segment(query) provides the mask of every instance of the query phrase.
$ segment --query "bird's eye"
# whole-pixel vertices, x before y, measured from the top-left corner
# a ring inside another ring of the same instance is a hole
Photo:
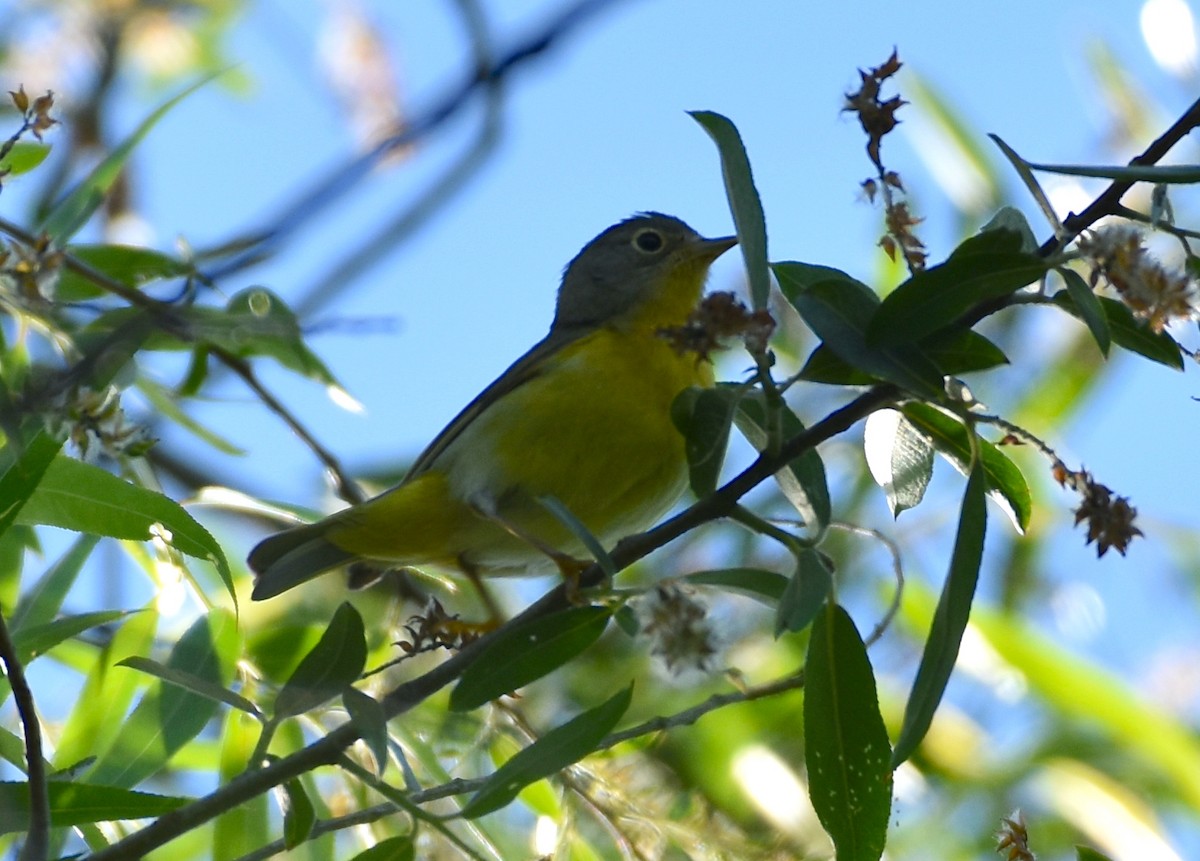
[[[664,238],[660,232],[654,229],[647,228],[637,233],[634,237],[632,241],[635,248],[643,253],[652,254],[657,252],[662,249],[665,243]]]

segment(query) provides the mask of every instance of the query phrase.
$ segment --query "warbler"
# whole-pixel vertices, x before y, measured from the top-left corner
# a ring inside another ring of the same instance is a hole
[[[561,503],[606,547],[653,524],[681,497],[687,485],[684,437],[671,421],[671,404],[683,389],[713,384],[712,366],[694,354],[678,352],[662,335],[662,329],[682,325],[699,301],[711,262],[736,243],[736,237],[705,239],[678,218],[650,212],[624,220],[600,233],[567,265],[557,296],[556,311],[549,333],[471,401],[421,453],[397,487],[312,524],[291,528],[263,540],[250,552],[249,565],[257,574],[252,599],[267,599],[329,570],[359,560],[409,567],[435,566],[460,570],[473,578],[516,573],[539,573],[587,554],[580,540],[542,501],[549,497]]]

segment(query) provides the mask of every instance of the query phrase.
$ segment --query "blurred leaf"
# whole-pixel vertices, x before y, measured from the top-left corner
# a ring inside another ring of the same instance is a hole
[[[691,490],[697,498],[702,498],[715,491],[724,461],[734,415],[743,390],[741,386],[719,386],[712,388],[689,388],[680,393],[672,403],[671,416],[676,427],[684,435]]]
[[[759,600],[774,608],[783,595],[790,579],[777,572],[763,569],[739,567],[709,570],[691,573],[679,578],[685,582],[697,585],[717,587],[725,591],[738,592]]]
[[[33,550],[37,548],[36,532],[30,527],[13,525],[0,533],[0,607],[15,607],[18,603],[22,580],[22,574],[27,549]]]
[[[213,823],[208,857],[213,861],[235,861],[269,843],[272,835],[269,825],[269,813],[266,794],[261,794],[234,807],[216,818]],[[222,729],[217,777],[218,785],[225,785],[253,765],[251,758],[262,729],[262,724],[242,711],[232,710],[226,714]]]
[[[994,445],[978,437],[976,442],[992,499],[1000,506],[1017,530],[1022,533],[1027,529],[1032,511],[1032,497],[1027,483],[1019,468]],[[919,431],[927,436],[938,451],[962,474],[969,474],[971,459],[971,444],[966,427],[958,420],[928,405],[911,403],[903,407],[903,413]]]
[[[143,376],[139,376],[136,387],[146,399],[157,415],[172,421],[222,453],[237,456],[245,455],[245,451],[220,436],[191,417],[180,407],[178,397],[168,391],[160,384]]]
[[[60,455],[49,465],[41,482],[18,516],[19,522],[32,525],[41,524],[118,538],[145,541],[156,535],[163,538],[178,551],[214,564],[230,595],[236,601],[231,574],[222,549],[214,537],[177,503],[160,493],[134,485],[96,466]],[[160,524],[164,530],[151,529]]]
[[[1031,170],[1028,162],[1024,159],[1011,147],[997,135],[989,133],[989,137],[1002,152],[1018,175],[1038,206],[1042,214],[1057,236],[1065,236],[1065,229],[1045,192]]]
[[[1090,847],[1079,845],[1075,845],[1076,855],[1076,861],[1113,861],[1109,857]]]
[[[284,824],[284,843],[287,850],[294,849],[309,838],[316,820],[316,814],[312,803],[299,780],[294,779],[285,782],[279,789],[278,795],[283,812]]]
[[[83,565],[100,539],[93,535],[80,535],[54,565],[49,568],[30,589],[23,594],[9,620],[10,632],[16,638],[24,628],[49,623],[57,615],[68,592],[74,583]]]
[[[823,462],[815,448],[804,452],[774,476],[784,495],[800,514],[805,523],[817,536],[823,533],[831,518],[831,504]],[[759,452],[764,451],[768,443],[766,398],[762,391],[754,389],[738,402],[738,409],[734,418],[740,431]],[[780,443],[797,436],[805,430],[803,423],[787,405],[781,402],[778,406]]]
[[[52,820],[55,827],[69,827],[86,823],[154,818],[179,808],[192,800],[185,797],[151,794],[110,786],[50,781],[47,786]],[[2,782],[0,786],[0,835],[28,830],[29,806],[29,785],[24,782]]]
[[[869,470],[874,480],[885,492],[893,518],[920,503],[931,479],[933,467],[933,446],[899,411],[887,409],[874,412],[866,420],[864,431],[864,449]]]
[[[376,773],[381,776],[388,765],[388,741],[387,724],[381,704],[369,695],[352,687],[346,687],[342,693],[343,704],[362,740],[371,752],[376,762]]]
[[[133,133],[114,149],[93,169],[91,173],[51,210],[41,223],[39,232],[46,233],[59,244],[79,230],[89,219],[118,178],[132,152],[159,120],[184,98],[210,81],[212,75],[195,83],[167,101],[154,111],[135,129]]]
[[[616,565],[607,550],[600,541],[587,527],[566,505],[556,498],[546,495],[537,498],[537,502],[544,507],[556,518],[577,538],[610,580],[616,576],[618,572]]]
[[[1049,266],[1039,257],[1018,251],[992,252],[960,247],[945,262],[917,273],[900,285],[885,298],[870,322],[866,332],[867,343],[873,345],[892,345],[912,343],[951,325],[977,304],[1006,296],[1036,281],[1045,274]],[[1006,230],[988,232],[1012,238],[1012,244],[1018,248],[1021,240],[1017,234]]]
[[[726,193],[737,232],[741,252],[745,263],[752,305],[756,311],[767,308],[770,292],[770,282],[765,221],[761,201],[754,184],[749,161],[738,130],[730,120],[720,114],[706,111],[694,111],[689,114],[703,127],[718,147]]]
[[[365,665],[367,653],[363,620],[354,606],[344,601],[338,608],[319,641],[305,656],[293,672],[277,696],[274,706],[274,721],[302,714],[322,704],[341,693],[359,679]]]
[[[1099,178],[1121,181],[1142,182],[1158,184],[1193,184],[1200,183],[1200,165],[1124,165],[1102,166],[1042,164],[1029,162],[1029,167],[1035,170],[1065,175]]]
[[[777,610],[774,631],[776,638],[785,631],[798,632],[807,627],[821,610],[832,589],[832,571],[822,554],[812,548],[805,548],[796,556],[796,567],[782,594]]]
[[[782,292],[817,336],[841,359],[860,370],[924,397],[940,397],[943,392],[941,371],[918,348],[903,345],[876,347],[867,343],[866,330],[880,305],[878,297],[869,288],[837,270],[800,263],[787,262],[774,264],[773,268]]]
[[[122,726],[110,749],[100,757],[89,775],[89,782],[130,788],[153,775],[160,775],[173,755],[201,732],[218,710],[213,701],[176,686],[158,682],[148,691]],[[241,650],[235,618],[228,610],[214,609],[191,625],[174,646],[166,662],[167,667],[184,671],[221,686],[228,685]]]
[[[1184,369],[1182,349],[1176,340],[1166,332],[1155,333],[1148,325],[1134,317],[1133,313],[1122,302],[1106,297],[1101,297],[1093,295],[1103,310],[1107,321],[1112,341],[1124,348],[1152,360],[1177,370]],[[1053,303],[1077,317],[1084,319],[1084,313],[1079,309],[1068,290],[1056,292],[1052,298]]]
[[[632,685],[618,693],[602,704],[578,715],[566,723],[546,733],[534,743],[514,756],[496,771],[462,809],[461,816],[472,819],[502,808],[515,798],[523,787],[556,773],[587,756],[614,727],[628,708],[632,697]]]
[[[130,617],[117,629],[110,642],[99,650],[56,744],[53,764],[60,769],[90,756],[99,756],[107,750],[116,737],[142,679],[135,673],[112,673],[113,659],[149,651],[152,646],[159,616],[152,606]]]
[[[47,143],[27,141],[15,141],[9,151],[0,162],[0,176],[4,177],[5,183],[11,177],[15,177],[32,170],[42,163],[51,151],[51,146]]]
[[[0,760],[6,761],[22,773],[27,773],[26,753],[24,740],[7,729],[0,727]]]
[[[969,620],[981,563],[986,529],[985,476],[981,465],[977,462],[970,473],[964,495],[956,537],[948,573],[926,642],[919,668],[906,706],[903,724],[892,755],[893,768],[906,761],[926,735],[956,662],[963,634]]]
[[[0,534],[16,522],[18,516],[32,495],[61,448],[62,444],[46,432],[38,432],[24,448],[8,440],[0,452]]]
[[[828,605],[827,611],[819,614],[814,622],[807,655],[803,715],[810,798],[820,820],[835,844],[838,861],[878,861],[884,849],[891,807],[892,781],[889,740],[879,709],[873,672],[860,636],[852,620],[839,605]]]
[[[613,612],[610,608],[599,606],[578,606],[515,626],[496,635],[487,647],[466,670],[450,695],[449,706],[452,711],[468,711],[516,690],[548,674],[577,656],[601,636]]]
[[[1003,206],[998,209],[989,221],[981,227],[978,236],[984,236],[997,233],[1002,231],[1016,234],[1021,240],[1012,250],[1021,251],[1031,254],[1036,254],[1039,250],[1040,245],[1025,215],[1019,210],[1011,206]]]
[[[71,256],[112,279],[132,288],[138,288],[154,280],[183,276],[190,271],[190,267],[176,258],[150,248],[120,245],[72,245],[66,249]],[[106,291],[90,279],[67,267],[63,267],[54,295],[55,300],[68,303],[92,299],[106,295]]]
[[[1106,314],[1098,298],[1081,275],[1073,270],[1064,267],[1057,270],[1058,274],[1062,277],[1066,285],[1068,295],[1073,305],[1072,312],[1078,315],[1087,326],[1103,355],[1108,356],[1111,343],[1111,331]]]
[[[254,704],[243,696],[186,671],[171,668],[151,659],[138,656],[130,656],[117,662],[116,666],[126,667],[143,672],[215,702],[225,704],[254,716],[258,716],[260,712]]]
[[[139,611],[110,610],[64,616],[51,622],[25,626],[19,633],[14,633],[12,639],[18,660],[23,664],[27,664],[35,658],[41,656],[60,643],[92,628],[119,620]]]
[[[414,835],[403,835],[386,839],[357,855],[350,861],[413,861],[415,857]]]

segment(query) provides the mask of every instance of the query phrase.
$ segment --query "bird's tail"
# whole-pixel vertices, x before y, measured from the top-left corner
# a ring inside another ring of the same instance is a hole
[[[262,600],[273,597],[319,575],[328,570],[353,560],[356,556],[328,541],[324,536],[327,524],[323,522],[292,528],[265,539],[252,550],[248,558],[249,567],[257,574],[251,600]]]

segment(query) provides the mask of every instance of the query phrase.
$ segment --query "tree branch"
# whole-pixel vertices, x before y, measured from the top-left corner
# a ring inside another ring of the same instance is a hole
[[[48,857],[50,822],[48,791],[40,730],[34,699],[3,616],[0,614],[0,663],[3,663],[23,730],[27,764],[27,772],[30,802],[29,826],[25,843],[18,857],[18,861],[43,861]]]

